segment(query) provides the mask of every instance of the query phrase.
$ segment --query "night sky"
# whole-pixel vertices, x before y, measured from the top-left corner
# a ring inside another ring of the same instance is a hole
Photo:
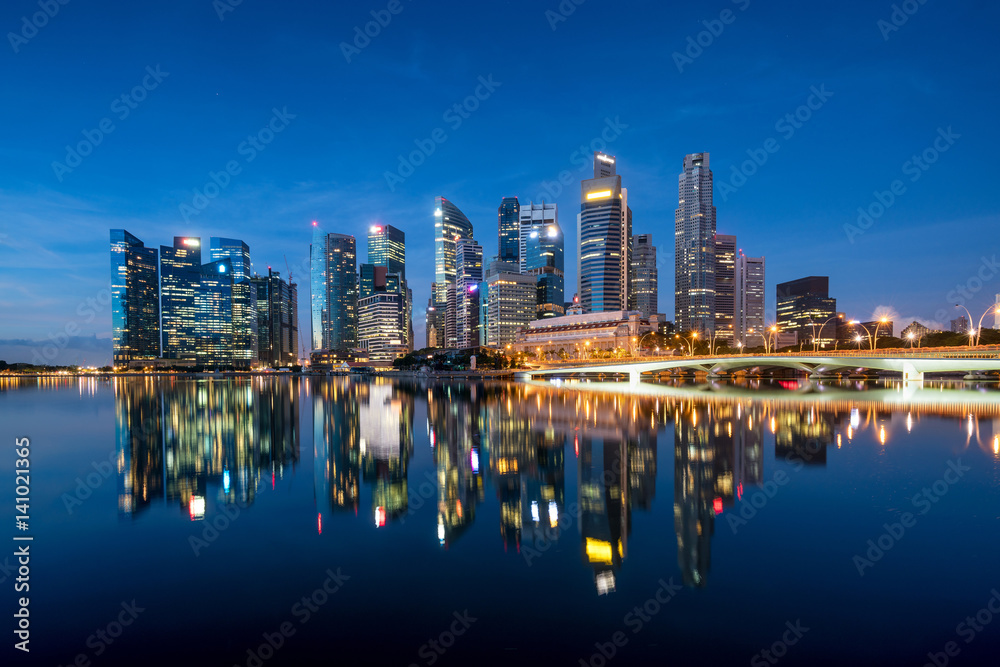
[[[470,2],[411,0],[360,2],[197,0],[126,2],[71,0],[27,29],[22,18],[41,12],[37,0],[8,0],[0,11],[4,100],[0,113],[0,359],[30,362],[35,342],[74,333],[55,363],[110,363],[110,310],[101,298],[109,283],[108,229],[124,227],[151,246],[170,244],[174,235],[228,236],[248,242],[257,272],[290,266],[299,284],[301,338],[309,338],[307,256],[313,219],[328,231],[355,234],[364,261],[367,227],[380,221],[405,231],[418,348],[424,341],[424,311],[433,278],[433,199],[445,195],[469,216],[488,257],[497,252],[497,207],[504,196],[557,202],[566,237],[567,299],[575,292],[576,214],[593,147],[615,154],[634,215],[633,232],[653,234],[660,261],[660,310],[673,317],[673,215],[684,154],[711,152],[719,233],[734,233],[746,254],[767,257],[767,317],[773,318],[775,284],[808,275],[828,275],[839,309],[862,320],[890,307],[899,329],[913,319],[947,323],[961,301],[978,317],[1000,291],[1000,265],[995,264],[1000,195],[996,182],[998,85],[996,28],[1000,6],[990,1],[907,0],[893,17],[893,3],[853,0],[826,3],[750,0],[674,3],[557,1]],[[374,38],[355,39],[374,13],[385,23]],[[200,201],[213,172],[224,186]],[[419,146],[418,167],[400,166]],[[85,156],[66,155],[83,141]],[[873,214],[858,225],[859,206]]]

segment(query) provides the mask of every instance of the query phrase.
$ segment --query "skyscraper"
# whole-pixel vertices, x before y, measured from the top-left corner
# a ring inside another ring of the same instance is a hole
[[[210,255],[213,262],[228,259],[232,267],[232,335],[233,355],[234,363],[241,365],[251,365],[258,360],[258,316],[256,298],[256,289],[250,282],[252,268],[249,246],[241,240],[215,237],[210,238]]]
[[[358,295],[356,249],[356,242],[354,236],[324,232],[313,222],[313,237],[310,249],[312,336],[312,346],[314,350],[349,350],[357,346],[357,311]]]
[[[651,234],[633,235],[631,262],[630,296],[628,310],[640,311],[644,319],[658,312],[658,272],[656,254],[656,248],[652,243]]]
[[[731,344],[734,340],[735,292],[735,270],[737,243],[736,236],[731,235],[715,234],[715,319],[713,328],[718,339],[725,340]]]
[[[516,341],[516,334],[536,317],[536,279],[532,276],[519,274],[517,264],[495,261],[490,263],[484,280],[479,289],[479,297],[483,302],[481,308],[485,315],[483,319],[483,343],[489,347],[501,348]]]
[[[258,357],[261,364],[269,367],[295,365],[298,359],[298,331],[297,284],[283,281],[279,272],[272,272],[269,266],[267,276],[255,276],[250,280],[256,292],[258,327]]]
[[[829,278],[824,276],[812,276],[776,285],[777,299],[776,311],[778,328],[781,333],[797,332],[799,341],[812,342],[814,336],[821,345],[833,344],[837,337],[836,299],[829,297]]]
[[[479,346],[479,285],[483,278],[483,249],[475,240],[459,239],[456,248],[456,338],[454,346],[461,349]]]
[[[579,254],[578,259],[578,291],[584,313],[626,310],[628,306],[628,278],[630,271],[629,247],[631,243],[631,213],[627,201],[627,190],[622,187],[620,176],[616,174],[616,159],[595,151],[594,158],[594,178],[581,181],[581,211],[578,215]]]
[[[710,168],[709,153],[694,153],[684,157],[683,172],[679,177],[679,205],[675,212],[675,326],[677,331],[695,330],[705,335],[714,329],[715,319],[715,258],[716,210],[713,204],[713,176]]]
[[[535,319],[560,316],[565,313],[564,300],[564,236],[557,222],[552,222],[530,232],[527,240],[523,274],[535,276],[537,298]]]
[[[443,197],[436,197],[434,214],[435,230],[435,284],[434,301],[440,306],[447,302],[447,286],[455,282],[455,249],[458,239],[473,239],[473,225],[458,207]]]
[[[146,248],[142,241],[123,229],[110,230],[113,355],[114,367],[127,367],[131,361],[158,358],[160,351],[160,297],[158,257],[156,248]]]
[[[368,264],[386,267],[388,275],[396,275],[395,279],[389,278],[389,288],[398,291],[400,308],[400,334],[409,351],[413,349],[412,330],[412,295],[406,279],[405,262],[405,233],[390,225],[374,225],[369,228],[368,243]],[[362,289],[362,297],[365,296]]]
[[[437,307],[432,296],[428,301],[426,310],[425,347],[430,348],[444,348],[445,315],[444,310]],[[437,292],[436,283],[432,283],[432,295]]]
[[[498,210],[498,248],[500,261],[508,262],[520,262],[519,222],[520,216],[520,205],[516,196],[514,197],[503,197]]]
[[[765,257],[747,257],[740,251],[735,260],[733,343],[747,347],[753,347],[763,342],[762,338],[756,334],[764,334],[765,322]]]
[[[518,260],[505,260],[501,257],[501,261],[517,261],[521,273],[527,273],[527,246],[528,240],[533,232],[540,232],[550,225],[558,225],[558,214],[557,205],[553,203],[549,204],[544,203],[538,204],[532,202],[520,208],[518,228]]]
[[[196,344],[198,332],[196,295],[199,289],[201,270],[201,240],[197,237],[174,237],[173,246],[160,246],[161,305],[161,346],[163,359],[196,359]]]

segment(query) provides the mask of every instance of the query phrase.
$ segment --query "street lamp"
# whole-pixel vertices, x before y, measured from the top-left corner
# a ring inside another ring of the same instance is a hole
[[[972,332],[975,334],[975,345],[979,346],[982,330],[982,324],[986,315],[991,313],[1000,314],[1000,303],[994,303],[984,312],[979,321],[977,329]],[[971,325],[971,318],[970,323]]]
[[[816,337],[816,326],[814,322],[808,322],[812,326],[813,336],[813,346],[814,352],[817,352],[819,344]],[[839,319],[839,315],[835,315],[824,322],[820,327],[820,334],[821,336],[826,325],[830,322],[834,320]],[[834,337],[836,340],[836,333]]]
[[[855,338],[855,339],[858,344],[858,350],[860,350],[860,349],[862,338],[860,335],[861,334],[857,334]]]
[[[875,350],[877,346],[877,337],[880,326],[888,322],[888,317],[882,317],[876,324],[874,336],[872,334],[867,328],[857,320],[853,320],[848,323],[859,326],[866,331],[869,338],[871,349]]]
[[[971,314],[968,309],[964,306],[960,304],[956,304],[955,308],[962,308],[968,314],[969,318],[969,325],[971,325],[973,318]],[[970,337],[970,346],[975,345],[975,330],[971,330],[969,333]]]
[[[909,340],[911,349],[912,349],[915,336],[914,332],[912,331],[911,331],[906,334],[906,338]]]

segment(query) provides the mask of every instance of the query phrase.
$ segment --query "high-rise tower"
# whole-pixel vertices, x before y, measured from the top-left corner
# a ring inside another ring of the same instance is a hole
[[[679,205],[675,212],[675,326],[678,331],[694,330],[705,335],[715,329],[715,256],[716,210],[713,204],[713,176],[710,168],[709,153],[696,153],[684,156],[683,172],[679,177]]]
[[[594,178],[581,181],[581,211],[578,215],[579,254],[578,259],[578,290],[584,313],[627,310],[628,304],[632,215],[627,200],[627,189],[622,187],[620,176],[616,174],[616,161],[614,157],[594,152]]]
[[[634,235],[632,245],[630,295],[628,310],[640,311],[644,319],[658,312],[658,272],[656,254],[656,248],[652,243],[652,238],[650,234]]]
[[[154,359],[160,355],[160,293],[157,249],[145,247],[142,241],[123,229],[110,230],[111,256],[111,275],[113,351],[113,362],[115,367],[127,367],[130,361]]]
[[[517,197],[504,197],[498,209],[498,244],[499,260],[507,262],[520,262],[519,224],[520,216],[520,205]]]
[[[312,344],[313,350],[349,350],[357,346],[357,312],[358,292],[356,248],[356,241],[353,236],[333,233],[326,233],[313,222],[313,237],[310,249]]]
[[[718,339],[725,340],[731,344],[734,340],[734,318],[736,310],[735,299],[735,289],[736,277],[735,270],[737,251],[737,241],[736,236],[731,235],[715,234],[715,317],[713,329]]]

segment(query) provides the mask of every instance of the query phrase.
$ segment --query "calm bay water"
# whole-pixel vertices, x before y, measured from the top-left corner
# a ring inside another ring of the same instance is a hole
[[[0,415],[9,453],[0,459],[6,480],[3,539],[14,545],[14,439],[31,438],[31,656],[13,651],[13,545],[0,554],[8,655],[34,664],[152,665],[526,665],[931,664],[928,652],[955,665],[995,664],[1000,643],[1000,580],[1000,390],[981,388],[816,384],[639,385],[396,382],[339,378],[171,379],[138,378],[111,380],[0,380]]]

